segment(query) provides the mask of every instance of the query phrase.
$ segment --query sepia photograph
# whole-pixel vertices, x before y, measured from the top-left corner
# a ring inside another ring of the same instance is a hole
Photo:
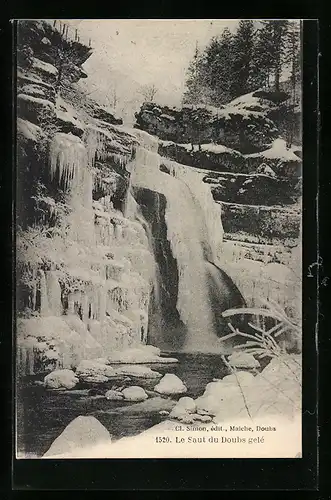
[[[17,459],[152,458],[302,458],[302,22],[298,19],[40,19],[16,21],[16,229],[15,446]]]

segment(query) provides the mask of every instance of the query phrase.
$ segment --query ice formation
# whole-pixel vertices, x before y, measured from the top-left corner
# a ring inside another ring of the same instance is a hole
[[[32,372],[45,357],[52,358],[51,368],[71,368],[77,366],[81,360],[110,355],[117,348],[127,348],[147,342],[149,296],[153,280],[154,262],[149,243],[137,205],[131,211],[129,219],[119,211],[114,209],[109,196],[92,201],[94,158],[110,161],[107,151],[112,133],[91,127],[82,140],[72,134],[56,133],[50,146],[50,177],[65,192],[70,211],[58,231],[52,238],[42,237],[36,232],[37,239],[30,238],[34,245],[32,252],[35,256],[37,245],[40,255],[36,262],[31,264],[33,285],[31,289],[29,303],[33,311],[39,313],[41,317],[25,319],[19,328],[19,355],[24,371]],[[121,154],[121,162],[127,152],[117,141],[115,145]],[[35,339],[30,344],[26,338]],[[54,350],[49,346],[55,344]]]

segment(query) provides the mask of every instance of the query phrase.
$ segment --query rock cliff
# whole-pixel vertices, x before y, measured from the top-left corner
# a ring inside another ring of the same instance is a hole
[[[115,349],[146,343],[148,310],[153,260],[144,228],[138,221],[124,216],[129,176],[126,166],[131,159],[136,140],[135,136],[121,127],[122,121],[112,113],[79,92],[74,84],[81,78],[87,77],[82,65],[92,53],[91,48],[78,41],[69,40],[47,21],[20,21],[18,25],[17,101],[17,260],[18,358],[22,374],[61,368],[74,368],[81,360],[103,356]]]

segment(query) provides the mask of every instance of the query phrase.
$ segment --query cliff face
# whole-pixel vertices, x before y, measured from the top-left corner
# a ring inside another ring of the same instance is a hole
[[[258,242],[271,244],[276,241],[294,241],[299,237],[300,220],[298,204],[301,198],[301,181],[302,171],[300,125],[300,110],[293,109],[287,92],[257,91],[237,98],[220,108],[215,108],[208,106],[186,106],[181,109],[158,106],[152,103],[145,103],[137,115],[137,127],[156,135],[160,138],[159,145],[160,154],[182,164],[206,171],[203,181],[209,184],[215,200],[223,206],[223,225],[229,238],[254,243]],[[292,138],[292,145],[288,146],[286,138],[290,134]],[[167,164],[160,166],[167,173]],[[253,212],[255,222],[251,221]]]
[[[124,217],[130,173],[125,168],[131,158],[136,141],[135,136],[120,127],[121,121],[107,110],[80,94],[74,86],[78,79],[88,77],[81,66],[91,54],[91,49],[79,42],[69,41],[50,24],[39,21],[21,21],[18,27],[17,108],[17,261],[18,355],[22,373],[50,370],[57,367],[70,368],[77,366],[80,360],[105,356],[112,350],[146,342],[149,301],[152,286],[154,262],[144,228],[134,216],[129,219]]]

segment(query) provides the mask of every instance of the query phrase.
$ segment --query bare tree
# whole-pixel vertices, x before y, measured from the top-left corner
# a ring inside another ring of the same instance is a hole
[[[117,110],[116,109],[118,102],[118,98],[117,89],[115,86],[111,91],[111,93],[106,95],[106,98],[110,107],[115,110]]]
[[[153,84],[149,85],[145,85],[140,89],[139,93],[144,97],[145,101],[150,102],[154,102],[154,100],[155,96],[158,91],[157,87]]]

